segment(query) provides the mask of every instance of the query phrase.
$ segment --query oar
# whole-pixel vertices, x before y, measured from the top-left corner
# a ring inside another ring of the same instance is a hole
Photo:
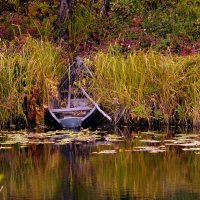
[[[104,112],[99,106],[89,95],[90,94],[86,94],[88,93],[84,90],[84,88],[78,85],[77,85],[79,88],[88,99],[97,109],[100,113],[110,121],[112,121],[111,117]]]

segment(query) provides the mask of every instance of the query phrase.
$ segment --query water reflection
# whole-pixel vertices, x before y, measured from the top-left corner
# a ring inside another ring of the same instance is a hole
[[[111,145],[98,143],[90,144],[71,144],[60,146],[55,144],[41,145],[32,145],[31,147],[21,148],[17,145],[12,149],[0,151],[0,174],[4,176],[0,183],[3,188],[0,194],[0,199],[4,200],[11,199],[15,200],[19,199],[23,199],[39,200],[44,199],[51,200],[74,200],[78,199],[82,200],[87,199],[96,200],[100,199],[104,200],[119,199],[127,200],[132,199],[200,199],[200,155],[197,155],[193,152],[185,152],[176,146],[170,147],[169,151],[157,154],[151,154],[147,152],[128,152],[123,150],[132,148],[136,145],[137,141],[127,141],[125,142],[115,142]],[[114,154],[91,154],[95,151],[100,151],[104,149],[116,149],[118,153]]]

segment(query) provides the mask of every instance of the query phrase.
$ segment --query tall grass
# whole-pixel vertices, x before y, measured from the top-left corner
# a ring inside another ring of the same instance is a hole
[[[47,103],[48,94],[48,88],[57,82],[59,76],[60,77],[64,70],[64,63],[60,56],[61,50],[60,48],[55,46],[48,42],[36,40],[30,37],[24,38],[22,42],[16,45],[16,41],[9,43],[9,47],[4,44],[1,44],[0,59],[0,126],[3,126],[7,122],[15,118],[20,116],[25,117],[23,108],[24,98],[36,98],[36,102],[39,98],[42,104]],[[36,87],[38,91],[38,97],[34,97],[32,92]]]
[[[150,50],[149,52],[140,51],[131,53],[125,56],[112,47],[108,53],[99,52],[93,60],[95,77],[93,84],[93,93],[98,101],[107,109],[114,118],[116,123],[122,119],[126,122],[133,120],[143,119],[150,120],[154,119],[163,121],[168,124],[175,120],[178,122],[186,122],[191,121],[195,125],[200,125],[200,79],[199,75],[200,69],[200,54],[191,55],[186,57],[180,57],[168,55],[163,55]]]

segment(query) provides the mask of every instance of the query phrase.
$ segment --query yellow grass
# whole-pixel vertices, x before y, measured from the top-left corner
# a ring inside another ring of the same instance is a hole
[[[60,55],[61,51],[60,47],[56,47],[49,42],[36,40],[30,37],[24,38],[22,42],[21,40],[22,45],[16,45],[14,42],[9,44],[9,47],[4,44],[1,44],[0,49],[1,49],[0,54],[0,126],[4,125],[8,121],[20,116],[25,117],[24,114],[22,105],[25,97],[29,98],[32,90],[36,87],[39,91],[39,98],[44,105],[47,101],[47,90],[52,84],[56,82],[63,72],[65,68],[64,63]]]
[[[191,55],[186,57],[180,57],[176,56],[159,54],[151,50],[147,52],[142,51],[134,52],[125,56],[117,51],[112,49],[108,53],[100,52],[92,59],[94,69],[95,77],[92,90],[95,97],[107,110],[114,118],[116,123],[121,119],[127,122],[132,120],[143,119],[158,119],[168,124],[174,119],[179,120],[179,122],[185,122],[189,120],[193,121],[193,125],[198,125],[200,121],[200,54]]]

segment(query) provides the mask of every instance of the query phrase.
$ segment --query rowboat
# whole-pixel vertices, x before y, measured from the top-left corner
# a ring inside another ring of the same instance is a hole
[[[67,94],[68,95],[64,96],[65,106],[58,106],[54,107],[50,106],[48,110],[51,116],[57,124],[61,126],[61,128],[65,129],[67,128],[71,129],[75,129],[79,128],[83,126],[86,127],[89,122],[94,118],[96,113],[100,113],[103,117],[109,119],[107,120],[111,121],[111,117],[106,114],[99,106],[98,103],[93,100],[91,96],[87,93],[85,88],[78,85],[73,84],[69,83],[68,86],[67,90]],[[77,64],[79,66],[75,68],[78,69],[81,67],[85,68],[87,72],[88,72],[90,76],[93,76],[91,72],[89,70],[84,64],[81,58],[80,57],[76,58],[76,66]],[[59,103],[59,105],[62,105],[62,103]],[[75,90],[73,89],[76,88]]]
[[[91,106],[86,98],[83,98],[79,99],[71,99],[71,105],[73,105],[69,108],[67,107],[65,108],[49,109],[49,112],[53,118],[63,129],[67,128],[74,129],[79,128],[82,126],[86,126],[95,114],[97,112],[97,108],[95,106]]]

